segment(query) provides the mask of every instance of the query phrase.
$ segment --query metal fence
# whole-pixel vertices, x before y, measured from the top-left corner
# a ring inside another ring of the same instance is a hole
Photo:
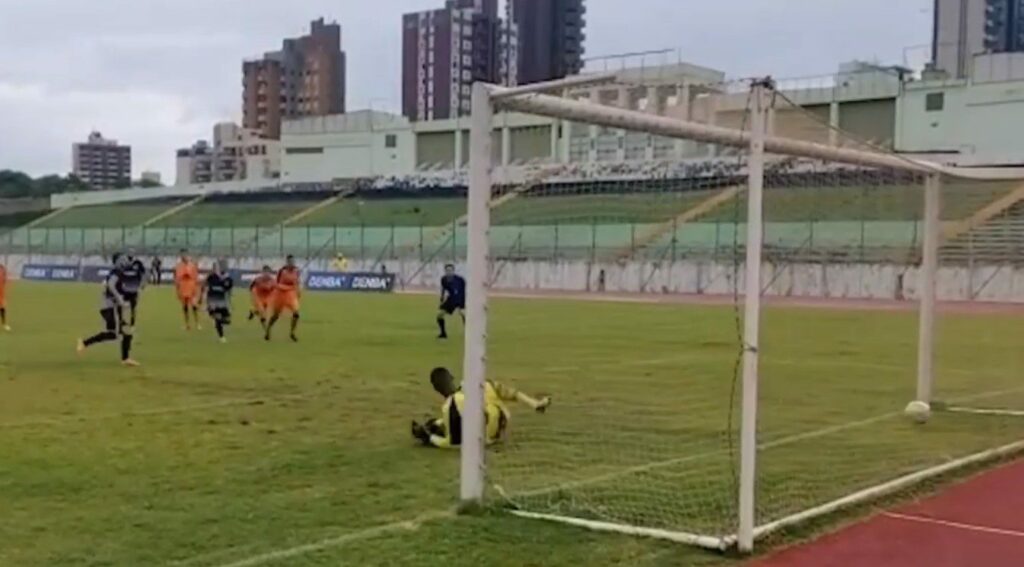
[[[290,254],[306,258],[342,255],[355,260],[405,259],[426,261],[433,259],[457,260],[466,256],[466,228],[454,223],[443,226],[320,226],[296,227],[266,226],[190,227],[22,228],[0,235],[0,251],[9,254],[82,256],[110,254],[130,248],[145,254],[173,255],[183,248],[197,255],[237,257],[279,257]],[[686,258],[730,258],[740,250],[746,237],[746,224],[723,221],[685,223],[589,223],[502,225],[491,227],[491,257],[497,259],[548,260],[652,259],[673,261]],[[913,221],[766,222],[764,239],[767,254],[797,260],[844,259],[848,261],[906,261],[915,257],[919,245],[920,223]]]

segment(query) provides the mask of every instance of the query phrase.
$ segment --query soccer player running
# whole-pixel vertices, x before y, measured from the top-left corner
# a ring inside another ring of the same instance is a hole
[[[445,273],[441,280],[441,290],[440,305],[436,320],[440,331],[438,339],[448,339],[445,317],[458,312],[464,324],[465,318],[464,314],[466,295],[466,284],[465,279],[455,273],[455,266],[447,263],[444,268]]]
[[[226,260],[215,261],[213,272],[208,275],[203,283],[200,304],[205,300],[209,316],[214,322],[219,341],[226,344],[225,329],[231,322],[230,304],[233,285],[233,279],[227,270]]]
[[[7,321],[6,304],[7,269],[4,264],[0,263],[0,326],[4,331],[9,332],[12,330]]]
[[[131,358],[131,350],[133,337],[126,310],[130,307],[124,293],[124,282],[123,271],[128,265],[128,257],[116,253],[113,258],[114,265],[104,280],[101,295],[101,308],[99,312],[104,322],[104,330],[86,339],[79,339],[77,345],[77,351],[80,355],[88,348],[96,344],[116,340],[120,334],[121,340],[121,363],[126,366],[139,366],[139,363]]]
[[[142,261],[136,258],[133,250],[129,250],[127,255],[124,258],[124,267],[121,272],[123,295],[130,309],[129,323],[131,327],[135,328],[140,295],[146,276],[146,268]]]
[[[290,333],[290,339],[294,342],[298,342],[296,331],[300,316],[299,309],[300,305],[299,301],[301,292],[300,287],[301,276],[300,271],[295,264],[295,257],[289,254],[286,258],[286,263],[277,274],[275,289],[273,297],[273,312],[265,327],[265,340],[271,340],[271,331],[283,311],[287,310],[291,312]]]
[[[181,249],[180,258],[174,270],[174,282],[177,296],[182,306],[184,321],[184,327],[186,331],[191,329],[189,316],[190,312],[197,329],[201,330],[199,319],[197,303],[199,296],[199,272],[197,264],[191,259],[186,249]]]
[[[430,381],[435,391],[444,398],[440,418],[430,419],[423,424],[412,421],[411,434],[425,446],[441,448],[460,447],[462,438],[462,415],[464,411],[465,396],[461,389],[456,385],[454,376],[444,367],[431,370]],[[544,413],[551,404],[551,398],[546,396],[539,399],[534,398],[513,388],[494,381],[486,381],[484,402],[486,443],[490,445],[504,439],[511,415],[504,402],[519,402],[539,413]]]
[[[258,317],[261,325],[265,330],[277,283],[272,268],[268,265],[264,265],[260,274],[255,277],[250,285],[251,306],[248,318],[250,320]]]

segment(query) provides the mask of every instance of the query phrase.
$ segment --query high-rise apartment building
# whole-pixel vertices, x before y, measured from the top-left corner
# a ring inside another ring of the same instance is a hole
[[[471,85],[476,81],[504,83],[501,51],[509,44],[509,29],[498,16],[497,0],[447,0],[444,8],[403,15],[403,77],[402,96],[403,114],[411,120],[427,120],[448,118],[468,114],[471,107]]]
[[[85,143],[75,143],[72,148],[73,174],[94,189],[113,189],[131,186],[131,147],[126,145],[119,145],[116,140],[105,139],[100,132],[92,132]]]
[[[346,85],[346,57],[341,48],[341,27],[336,23],[326,24],[322,18],[312,22],[310,35],[285,39],[281,50],[267,53],[261,59],[243,62],[243,127],[258,131],[264,138],[279,139],[282,119],[343,113],[345,109]]]
[[[985,45],[988,51],[997,52],[1017,52],[1024,51],[1024,0],[987,0],[987,6],[985,36]]]
[[[517,34],[518,59],[517,64],[517,83],[524,84],[553,80],[579,73],[583,66],[585,15],[585,0],[507,0],[507,19],[513,24]]]
[[[959,78],[969,76],[974,56],[985,52],[1007,52],[1024,51],[1024,0],[935,0],[932,58],[935,67]]]

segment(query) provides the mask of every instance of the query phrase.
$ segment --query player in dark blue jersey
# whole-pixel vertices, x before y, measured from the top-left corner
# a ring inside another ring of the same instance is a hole
[[[234,284],[233,279],[227,270],[226,261],[222,260],[215,262],[213,271],[205,278],[200,299],[201,303],[205,301],[209,315],[214,322],[216,331],[221,342],[226,342],[225,329],[231,322],[231,296]]]
[[[436,319],[440,332],[438,338],[447,340],[446,317],[458,312],[464,324],[465,320],[464,312],[466,297],[466,284],[465,279],[455,273],[455,266],[448,263],[445,267],[445,274],[441,279],[441,292],[439,312]]]
[[[116,340],[119,334],[121,338],[121,361],[124,366],[140,366],[130,355],[133,337],[133,330],[128,319],[129,315],[127,311],[129,307],[124,290],[124,271],[128,266],[128,257],[120,254],[115,254],[113,258],[113,265],[104,280],[101,295],[101,302],[100,315],[104,322],[104,330],[86,339],[79,339],[77,346],[77,351],[80,355],[89,347],[96,344]]]
[[[124,258],[124,267],[120,271],[121,284],[123,291],[124,299],[126,300],[130,313],[128,319],[133,328],[136,324],[136,319],[140,294],[146,279],[147,271],[143,262],[134,256],[134,251],[130,250]]]

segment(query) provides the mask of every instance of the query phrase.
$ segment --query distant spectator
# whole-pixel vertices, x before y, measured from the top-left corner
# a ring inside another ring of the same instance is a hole
[[[347,259],[344,254],[339,252],[331,263],[332,270],[340,272],[344,272],[348,270],[349,263]]]
[[[162,261],[159,256],[155,256],[151,261],[150,278],[150,282],[155,285],[160,285],[162,281]]]

